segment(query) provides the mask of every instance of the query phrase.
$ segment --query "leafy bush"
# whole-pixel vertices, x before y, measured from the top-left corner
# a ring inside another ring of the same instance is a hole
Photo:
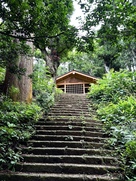
[[[110,103],[107,106],[101,107],[100,106],[97,112],[100,117],[102,120],[108,127],[109,129],[111,126],[122,125],[130,125],[136,121],[136,98],[132,96],[128,97],[126,97],[125,100],[120,99],[117,103],[118,104]]]
[[[32,76],[33,80],[33,91],[35,99],[38,105],[44,110],[45,114],[48,113],[49,110],[52,105],[54,104],[55,94],[58,94],[59,92],[55,86],[54,80],[51,77],[47,67],[45,67],[45,62],[43,60],[39,60],[38,58],[38,62],[35,64],[34,71],[34,72]]]
[[[127,142],[125,146],[126,146],[125,152],[123,156],[125,157],[125,165],[126,163],[125,171],[127,175],[128,180],[131,181],[135,181],[136,179],[135,175],[136,171],[136,139],[134,140],[130,140],[132,141]]]
[[[34,132],[34,125],[38,120],[41,116],[41,108],[35,104],[34,103],[30,105],[24,103],[14,102],[13,102],[9,99],[1,95],[0,100],[0,169],[10,169],[19,161],[20,157],[20,153],[21,149],[19,147],[21,142],[28,140],[33,134]]]
[[[132,140],[132,141],[127,142],[125,146],[126,146],[126,148],[125,155],[131,159],[134,159],[132,160],[136,159],[136,140]]]
[[[100,102],[102,103],[107,102],[105,103],[110,102],[117,103],[119,99],[123,99],[127,96],[133,95],[134,97],[136,94],[136,72],[130,72],[126,70],[127,71],[113,72],[113,70],[109,73],[104,75],[103,78],[98,80],[98,84],[95,84],[90,87],[90,91],[88,95],[88,97],[92,99],[95,102],[99,104]]]
[[[111,72],[105,75],[102,79],[98,81],[98,84],[92,86],[88,95],[89,98],[96,104],[98,117],[101,119],[104,124],[104,128],[106,132],[110,134],[111,138],[109,140],[109,145],[115,148],[121,156],[124,166],[125,175],[126,179],[130,181],[134,181],[135,179],[136,163],[136,96],[136,72],[132,72],[126,71],[115,72],[111,71]]]

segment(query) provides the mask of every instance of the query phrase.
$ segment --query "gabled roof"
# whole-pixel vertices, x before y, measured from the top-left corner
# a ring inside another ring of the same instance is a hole
[[[82,78],[84,81],[84,79],[88,81],[92,81],[95,82],[99,79],[92,76],[85,74],[75,70],[73,70],[65,74],[63,74],[63,75],[56,78],[56,83],[65,79],[70,76],[74,76],[73,75],[78,78]]]

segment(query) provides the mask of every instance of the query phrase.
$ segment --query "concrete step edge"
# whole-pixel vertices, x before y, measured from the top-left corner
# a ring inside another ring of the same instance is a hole
[[[39,173],[37,172],[46,173],[60,173],[75,174],[81,173],[81,174],[85,173],[86,174],[94,174],[94,173],[99,175],[109,173],[107,172],[114,173],[120,170],[121,169],[117,166],[106,165],[84,164],[66,163],[29,163],[23,162],[25,163],[18,163],[16,166],[16,170],[19,171],[20,171],[20,169],[25,172],[34,172],[32,171]]]
[[[29,163],[23,162],[25,163],[17,163],[17,165],[22,165],[23,166],[28,165],[32,166],[30,165],[37,166],[50,166],[57,167],[55,166],[59,167],[63,166],[61,167],[65,166],[72,167],[87,168],[85,167],[91,168],[95,168],[100,169],[98,168],[111,169],[116,169],[114,170],[119,169],[121,168],[117,166],[107,165],[102,165],[88,164],[82,164],[68,163]]]
[[[69,180],[76,181],[83,181],[87,180],[94,181],[120,181],[120,179],[116,176],[108,175],[110,174],[104,175],[95,175],[79,174],[63,174],[65,173],[60,174],[50,173],[52,174],[48,173],[30,173],[32,174],[25,172],[26,173],[20,172],[15,172],[17,173],[12,172],[10,173],[0,173],[0,177],[1,179],[3,175],[3,179],[5,178],[10,179],[7,181],[24,181],[25,178],[26,180],[27,181],[27,177],[28,179],[29,177],[33,179],[32,181],[37,181],[37,180],[41,181],[40,178],[43,180],[45,177],[45,180],[43,181],[49,181],[49,180],[51,181],[71,181]],[[22,180],[21,178],[22,176]],[[48,180],[46,179],[50,179]]]
[[[54,133],[58,134],[59,132],[60,135],[64,133],[68,133],[65,135],[74,134],[83,134],[83,133],[88,135],[91,134],[95,134],[96,136],[96,134],[104,136],[106,134],[104,132],[96,131],[85,130],[85,128],[80,128],[84,130],[78,130],[78,131],[71,128],[67,129],[69,130],[57,130],[59,129],[55,130],[42,130],[44,129],[41,130],[37,129],[36,132],[36,134],[42,133],[47,134],[53,133],[56,134]]]
[[[91,164],[100,165],[100,164],[118,166],[119,164],[119,162],[117,158],[113,157],[95,155],[91,156],[83,155],[37,155],[23,154],[24,162],[35,163],[33,162],[38,163],[67,163],[80,164],[78,163]]]

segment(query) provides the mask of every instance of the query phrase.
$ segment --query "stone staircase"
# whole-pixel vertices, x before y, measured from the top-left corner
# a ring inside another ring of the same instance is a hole
[[[36,133],[28,143],[28,146],[24,147],[23,151],[23,155],[24,161],[17,164],[16,168],[16,172],[7,174],[0,174],[0,181],[121,181],[118,177],[120,170],[117,158],[113,156],[113,151],[106,149],[105,144],[107,137],[102,130],[102,124],[98,121],[93,120],[91,116],[91,107],[88,107],[89,102],[84,95],[70,95],[64,94],[51,110],[46,120],[40,120],[36,126]]]

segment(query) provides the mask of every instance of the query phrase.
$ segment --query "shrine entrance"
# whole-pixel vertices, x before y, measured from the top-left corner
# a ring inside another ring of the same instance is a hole
[[[78,72],[74,70],[70,72],[61,76],[56,79],[56,84],[57,88],[60,88],[64,93],[71,94],[85,94],[89,91],[89,87],[90,87],[92,83],[96,83],[98,79],[94,77]]]
[[[66,85],[66,93],[79,94],[83,94],[84,92],[83,86],[84,88],[83,84],[68,84],[70,85]]]

